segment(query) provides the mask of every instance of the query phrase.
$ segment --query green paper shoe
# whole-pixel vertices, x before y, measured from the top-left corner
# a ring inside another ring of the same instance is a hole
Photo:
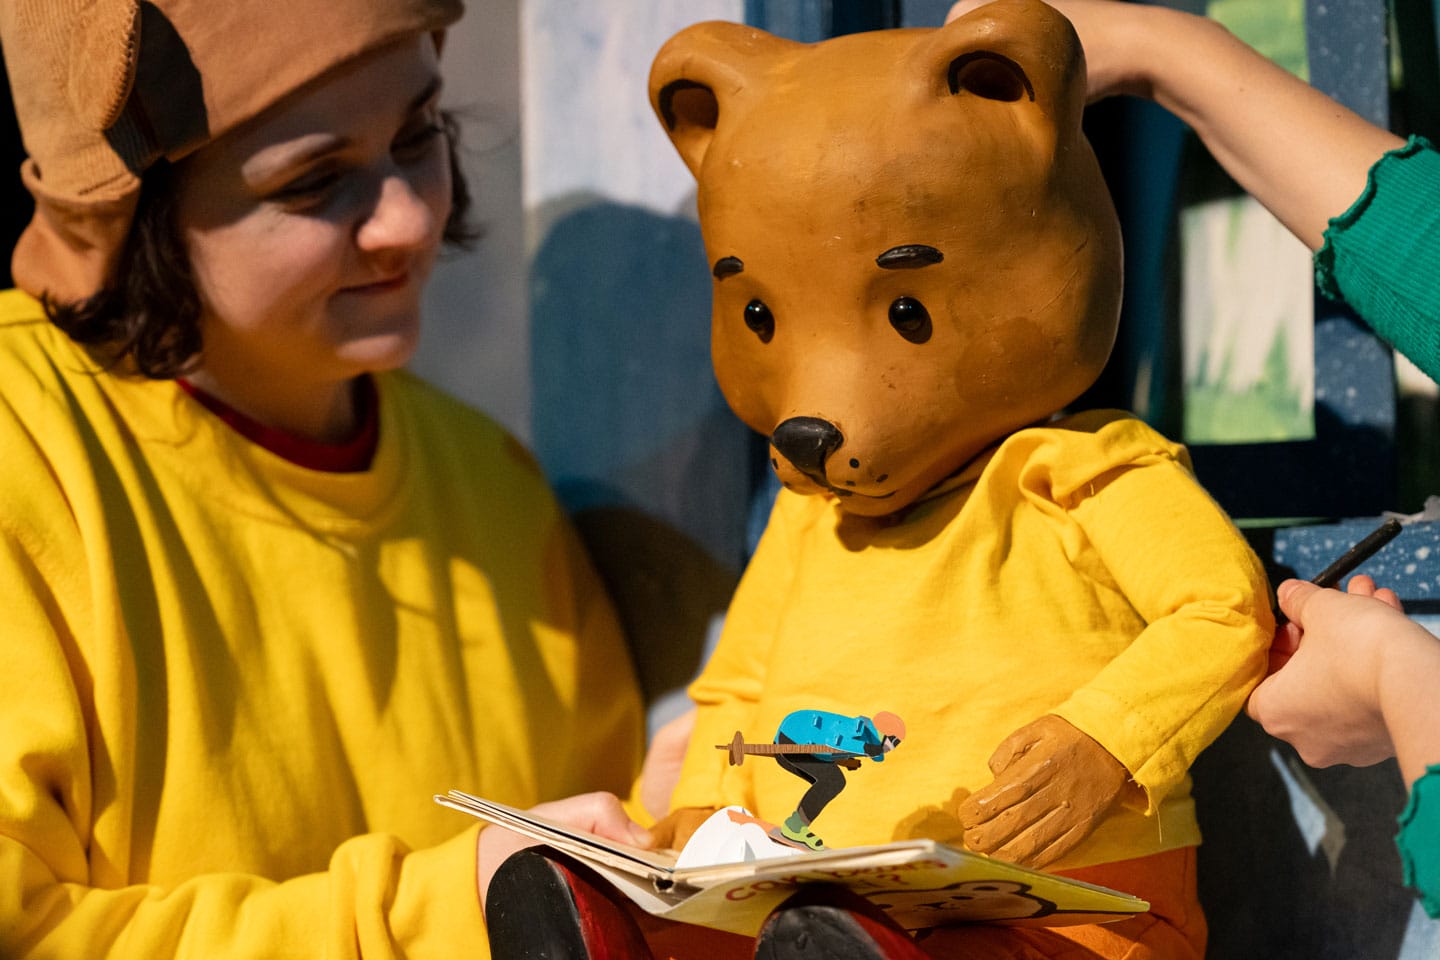
[[[824,843],[813,831],[809,825],[802,824],[799,828],[793,828],[788,820],[770,833],[772,837],[789,845],[804,849],[817,851],[827,849]]]

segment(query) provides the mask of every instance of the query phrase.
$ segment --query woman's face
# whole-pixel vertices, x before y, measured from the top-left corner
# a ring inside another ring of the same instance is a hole
[[[203,307],[201,372],[226,395],[253,386],[285,384],[292,393],[307,385],[335,387],[361,373],[403,366],[417,345],[421,293],[437,254],[452,197],[448,155],[438,109],[439,77],[432,38],[422,35],[390,45],[337,69],[240,128],[207,145],[178,166],[177,221]]]

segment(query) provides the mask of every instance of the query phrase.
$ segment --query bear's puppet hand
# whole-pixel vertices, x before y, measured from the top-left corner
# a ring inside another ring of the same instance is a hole
[[[1116,804],[1130,779],[1126,768],[1094,740],[1058,716],[1046,715],[1005,738],[988,763],[996,779],[961,802],[958,809],[965,845],[974,851],[1037,868],[1058,859],[1083,840]]]
[[[697,829],[720,808],[711,807],[685,807],[672,811],[649,829],[656,848],[680,851]]]

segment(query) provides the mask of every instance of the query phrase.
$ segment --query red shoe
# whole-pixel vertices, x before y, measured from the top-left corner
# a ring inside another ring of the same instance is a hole
[[[774,910],[766,920],[757,939],[755,960],[817,960],[835,958],[850,960],[928,960],[908,933],[866,899],[842,887],[808,883]]]
[[[626,906],[628,902],[600,876],[568,856],[544,847],[531,847],[509,856],[495,873],[486,896],[485,913],[491,954],[500,960],[654,960]]]

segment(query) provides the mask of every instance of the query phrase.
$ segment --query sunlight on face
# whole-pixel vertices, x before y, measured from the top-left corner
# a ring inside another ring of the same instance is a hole
[[[334,70],[235,131],[206,146],[178,166],[177,222],[203,305],[200,381],[244,410],[247,395],[289,396],[289,403],[334,396],[345,382],[361,373],[400,367],[417,346],[421,293],[437,255],[451,200],[449,165],[438,105],[440,83],[433,40],[424,34],[390,45]]]

